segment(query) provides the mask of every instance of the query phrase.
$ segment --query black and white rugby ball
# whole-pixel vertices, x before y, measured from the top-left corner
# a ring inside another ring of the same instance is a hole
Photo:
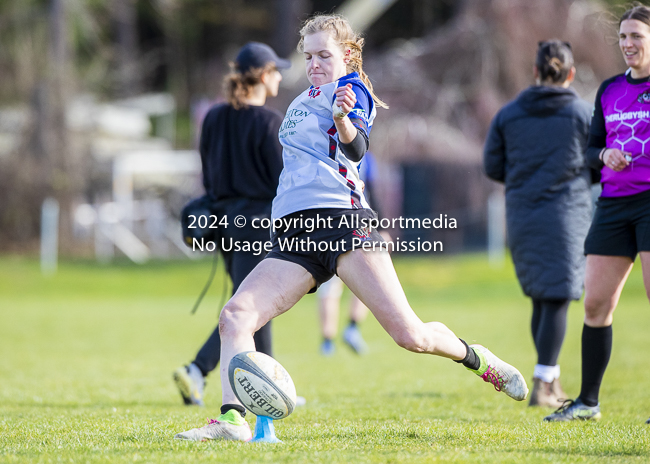
[[[236,396],[247,409],[256,415],[269,417],[275,420],[284,418],[291,414],[296,404],[296,392],[294,384],[288,372],[274,358],[259,352],[250,351],[240,353],[233,357],[230,362],[228,372],[230,384]]]

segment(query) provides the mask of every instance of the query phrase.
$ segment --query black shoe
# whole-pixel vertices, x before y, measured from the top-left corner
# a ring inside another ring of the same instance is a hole
[[[552,414],[544,418],[544,421],[549,422],[560,422],[576,420],[600,420],[601,416],[599,405],[591,407],[584,404],[580,399],[574,400],[566,400],[562,406]]]
[[[178,368],[173,374],[173,379],[177,386],[185,404],[190,405],[204,406],[203,397],[203,392],[205,384],[205,381],[200,371],[195,365],[191,364],[190,366],[183,366]]]

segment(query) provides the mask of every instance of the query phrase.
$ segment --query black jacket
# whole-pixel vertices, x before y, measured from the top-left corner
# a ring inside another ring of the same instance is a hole
[[[573,90],[556,87],[535,86],[529,88],[499,111],[491,124],[484,151],[484,167],[489,178],[505,183],[508,240],[519,281],[525,294],[536,299],[579,299],[582,293],[584,278],[584,242],[591,220],[590,171],[586,163],[584,154],[588,138],[591,110],[590,105],[579,98]]]
[[[277,111],[261,106],[252,106],[238,110],[227,104],[214,106],[207,114],[203,123],[200,144],[204,186],[207,193],[213,201],[244,198],[270,201],[275,197],[282,168],[282,148],[279,142],[278,133],[283,118]]]

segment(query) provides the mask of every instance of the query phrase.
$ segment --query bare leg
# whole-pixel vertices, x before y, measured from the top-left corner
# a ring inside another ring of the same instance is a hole
[[[340,299],[336,297],[328,296],[323,298],[319,298],[319,310],[321,329],[321,333],[323,338],[331,340],[335,338],[338,330],[339,314],[339,305]]]
[[[320,316],[321,333],[324,338],[331,340],[336,337],[338,331],[340,300],[343,284],[340,279],[335,276],[332,279],[321,286],[318,291],[319,316]]]
[[[349,309],[350,319],[359,323],[363,322],[367,316],[369,310],[367,306],[353,293],[350,300],[350,311]],[[388,232],[383,230],[379,232],[386,242],[392,241],[392,238]]]
[[[254,351],[253,333],[273,318],[283,313],[295,305],[315,284],[313,277],[300,265],[281,260],[268,258],[258,265],[244,280],[235,294],[223,308],[219,324],[222,342],[221,347],[221,365],[220,370],[222,386],[222,404],[240,404],[233,392],[228,379],[228,366],[233,356],[244,351]]]
[[[640,252],[639,254],[642,266],[643,274],[643,279],[646,292],[648,298],[650,301],[650,252]]]
[[[606,327],[612,325],[614,311],[617,305],[625,283],[633,266],[633,261],[629,257],[614,256],[588,255],[586,263],[585,292],[585,324],[590,327]],[[650,266],[650,259],[647,266],[644,266],[644,282],[646,269]],[[643,253],[647,260],[650,253]]]
[[[388,252],[355,250],[344,254],[338,258],[337,269],[338,274],[351,290],[370,310],[382,326],[399,346],[414,352],[434,354],[455,360],[462,360],[467,352],[465,345],[444,324],[437,322],[423,323],[410,307],[397,276]]]

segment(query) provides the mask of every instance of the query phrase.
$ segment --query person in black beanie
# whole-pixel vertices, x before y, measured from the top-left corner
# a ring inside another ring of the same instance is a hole
[[[232,66],[232,72],[223,80],[227,103],[214,106],[206,115],[202,127],[200,146],[204,187],[208,196],[217,209],[230,220],[242,214],[247,220],[244,228],[230,227],[220,228],[224,241],[264,242],[270,239],[269,229],[251,227],[251,218],[270,218],[272,201],[275,196],[282,167],[282,149],[277,136],[283,117],[279,112],[265,106],[267,98],[277,96],[281,75],[279,70],[288,68],[291,62],[278,57],[271,47],[263,43],[251,42],[241,48]],[[176,370],[172,375],[186,405],[203,405],[204,378],[219,365],[221,351],[221,340],[218,325],[191,363]],[[263,259],[266,253],[221,249],[227,271],[232,281],[234,294],[243,280]],[[254,333],[256,350],[272,356],[271,322]]]

